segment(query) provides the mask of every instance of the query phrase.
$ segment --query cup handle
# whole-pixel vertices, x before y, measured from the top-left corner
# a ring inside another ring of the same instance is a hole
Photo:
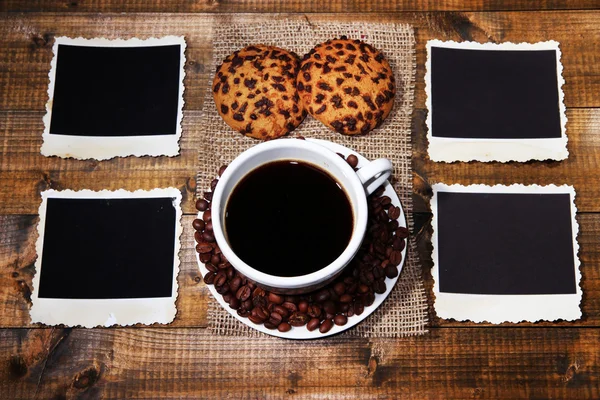
[[[392,164],[390,160],[385,158],[381,158],[368,163],[357,171],[357,174],[363,185],[367,196],[369,195],[382,185],[390,176],[392,172]]]

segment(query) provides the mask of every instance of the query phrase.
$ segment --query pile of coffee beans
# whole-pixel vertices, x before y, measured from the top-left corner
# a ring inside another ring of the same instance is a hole
[[[363,314],[365,308],[373,304],[376,294],[383,294],[386,290],[386,278],[395,278],[398,274],[398,267],[402,260],[402,254],[409,232],[406,227],[400,227],[397,220],[401,212],[400,208],[393,205],[390,197],[383,195],[384,191],[383,185],[368,198],[369,216],[365,238],[357,254],[340,276],[323,288],[315,292],[301,295],[281,295],[264,290],[236,271],[219,249],[213,233],[210,204],[218,179],[211,181],[211,191],[205,192],[203,198],[197,200],[196,207],[202,213],[202,217],[193,221],[195,231],[196,249],[208,272],[204,277],[204,283],[214,286],[216,290],[230,306],[242,317],[246,317],[255,324],[262,324],[267,328],[287,332],[293,327],[305,326],[310,331],[318,330],[322,333],[328,332],[335,325],[345,325],[350,317]],[[340,154],[352,168],[356,169],[358,162],[356,155],[350,155],[346,158]],[[219,168],[219,177],[225,171],[226,165]]]

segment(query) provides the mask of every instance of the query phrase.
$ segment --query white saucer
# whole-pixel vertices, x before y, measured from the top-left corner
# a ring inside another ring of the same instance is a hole
[[[247,318],[240,317],[235,310],[231,309],[220,294],[217,293],[214,285],[206,285],[214,297],[224,309],[241,322],[263,333],[270,335],[288,339],[312,339],[321,338],[339,333],[351,328],[366,318],[371,314],[380,306],[390,293],[396,283],[404,265],[406,257],[407,245],[402,252],[402,262],[398,267],[399,275],[392,279],[386,278],[386,291],[382,294],[375,294],[375,302],[370,306],[365,308],[363,314],[349,317],[346,325],[342,326],[334,325],[332,329],[328,332],[323,334],[316,330],[311,332],[306,329],[306,326],[298,327],[293,327],[289,332],[281,332],[276,329],[274,330],[267,329],[264,325],[258,325],[253,323]],[[358,157],[359,161],[358,168],[362,164],[368,161],[365,157],[346,147],[333,142],[317,139],[305,139],[325,146],[335,152],[345,155],[354,154]],[[403,208],[397,195],[389,182],[386,182],[384,195],[390,197],[393,205],[400,208],[401,214],[397,220],[400,227],[407,227],[406,219]],[[200,262],[198,253],[196,251],[196,258],[203,277],[208,272],[203,263]],[[198,218],[202,218],[202,212],[198,212]]]

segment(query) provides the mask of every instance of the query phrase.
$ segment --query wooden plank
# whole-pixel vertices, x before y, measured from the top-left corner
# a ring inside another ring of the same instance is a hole
[[[35,243],[37,239],[37,228],[38,218],[34,216],[0,216],[0,302],[2,306],[0,310],[0,328],[7,327],[33,327],[38,325],[30,323],[29,312],[32,287],[32,279],[35,272],[34,264],[36,259]],[[182,247],[179,255],[181,263],[178,279],[179,289],[177,303],[178,312],[175,321],[169,326],[176,327],[207,327],[207,313],[209,294],[198,268],[195,253],[195,244],[191,224],[194,217],[190,215],[182,218],[182,223],[184,231],[180,238]]]
[[[43,157],[40,153],[43,112],[0,112],[0,142],[2,146],[2,157],[0,161],[0,214],[36,214],[40,203],[40,192],[48,188],[63,189],[90,189],[95,190],[124,188],[130,190],[172,186],[179,188],[183,194],[183,210],[187,213],[195,212],[194,205],[195,179],[198,155],[206,150],[202,138],[201,112],[197,111],[185,111],[183,122],[183,136],[181,140],[181,155],[173,158],[136,157],[120,158],[99,162],[91,160],[82,161],[52,157]],[[437,182],[469,184],[474,183],[502,183],[573,184],[577,191],[576,203],[580,212],[600,212],[600,187],[588,183],[600,180],[600,138],[597,134],[600,129],[600,109],[572,109],[568,111],[568,130],[570,158],[560,162],[498,163],[435,163],[428,160],[424,110],[418,109],[414,112],[413,156],[415,212],[429,211],[430,184]]]
[[[429,335],[396,340],[375,338],[365,339],[340,336],[321,340],[294,342],[273,338],[248,339],[213,336],[199,329],[92,329],[55,330],[47,329],[23,330],[0,330],[0,362],[8,367],[0,370],[0,395],[4,398],[19,399],[37,396],[45,398],[182,398],[257,398],[266,399],[287,397],[353,399],[394,398],[424,399],[429,398],[529,399],[534,398],[600,398],[600,357],[597,351],[600,331],[593,329],[508,328],[504,329],[435,329]]]
[[[40,192],[47,189],[69,189],[114,190],[122,188],[129,190],[148,189],[159,187],[177,187],[182,193],[182,208],[185,213],[195,213],[195,200],[197,161],[199,152],[204,146],[200,132],[202,128],[199,122],[199,112],[185,113],[182,124],[184,133],[180,141],[181,155],[174,157],[138,157],[116,158],[104,161],[64,159],[57,157],[45,157],[40,154],[43,127],[42,118],[45,113],[8,112],[0,113],[0,139],[2,155],[0,159],[0,214],[36,214],[41,200]]]
[[[17,327],[35,327],[30,322],[29,315],[31,284],[34,270],[37,216],[13,216],[0,216],[0,328]],[[600,327],[600,271],[597,267],[600,263],[600,213],[585,213],[578,216],[580,227],[579,241],[580,249],[579,255],[582,262],[581,270],[583,277],[581,284],[584,294],[582,305],[583,318],[579,321],[558,323],[550,322],[517,324],[521,327],[542,327],[549,326],[572,327]],[[180,254],[181,270],[178,278],[179,288],[179,296],[177,302],[178,314],[171,327],[206,327],[208,323],[207,318],[207,304],[210,294],[202,281],[197,266],[191,224],[194,216],[188,215],[181,220],[185,231],[181,237],[182,249]],[[430,270],[431,266],[431,250],[428,231],[425,230],[419,234],[419,254],[423,265],[426,286],[430,294],[432,285]],[[432,310],[430,319],[434,326],[470,326],[475,324],[456,323],[437,319]]]
[[[51,57],[51,48],[54,36],[116,37],[178,35],[185,35],[188,45],[186,71],[186,110],[200,110],[202,106],[202,95],[212,71],[211,60],[211,41],[214,25],[263,21],[265,17],[259,14],[185,14],[181,15],[133,14],[120,15],[108,14],[10,14],[3,15],[0,27],[0,48],[6,49],[0,57],[0,86],[12,95],[0,97],[0,110],[30,110],[43,111],[47,100],[48,73]],[[531,42],[553,39],[560,42],[566,82],[564,87],[566,107],[600,107],[600,29],[600,12],[565,11],[561,12],[515,12],[463,13],[451,12],[372,14],[275,14],[269,18],[306,19],[311,22],[349,21],[410,23],[416,28],[418,69],[417,74],[415,107],[424,108],[424,82],[425,42],[432,38],[455,40]]]
[[[563,161],[534,161],[523,163],[501,163],[497,162],[483,163],[478,162],[462,163],[439,163],[430,161],[428,156],[425,121],[426,113],[422,108],[415,111],[413,122],[413,158],[415,210],[420,211],[428,210],[431,193],[431,184],[441,182],[448,184],[470,184],[479,183],[492,185],[517,183],[546,185],[551,184],[569,184],[575,187],[577,194],[575,201],[579,212],[598,212],[600,191],[589,183],[600,180],[600,138],[597,133],[600,129],[600,109],[572,109],[567,112],[567,129],[569,158]]]
[[[524,11],[558,9],[592,9],[600,7],[596,1],[572,0],[549,1],[545,0],[527,1],[521,0],[495,1],[471,0],[467,1],[445,0],[440,1],[426,0],[411,1],[407,0],[395,1],[375,0],[371,1],[359,0],[350,1],[334,0],[326,2],[315,0],[298,1],[252,0],[190,1],[179,0],[166,3],[157,0],[146,2],[141,1],[121,2],[117,0],[69,1],[62,1],[56,0],[48,1],[8,0],[0,7],[0,11],[22,12],[135,12],[236,13],[283,12],[315,13],[320,12],[359,12],[363,13],[382,12],[415,11],[490,11],[519,10]]]

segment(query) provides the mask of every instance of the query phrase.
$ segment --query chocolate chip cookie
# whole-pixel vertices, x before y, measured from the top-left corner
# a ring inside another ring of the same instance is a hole
[[[395,80],[389,64],[380,51],[359,40],[351,40],[343,36],[339,39],[329,40],[317,46],[304,56],[297,79],[297,88],[304,106],[311,115],[335,131],[348,135],[365,134],[380,125],[392,109],[396,90]]]
[[[276,47],[261,45],[254,45],[235,52],[227,57],[217,69],[213,84],[213,95],[218,112],[229,126],[247,136],[259,139],[273,139],[282,136],[295,129],[302,122],[307,112],[302,108],[296,86],[296,79],[299,68],[299,60],[298,55]]]

